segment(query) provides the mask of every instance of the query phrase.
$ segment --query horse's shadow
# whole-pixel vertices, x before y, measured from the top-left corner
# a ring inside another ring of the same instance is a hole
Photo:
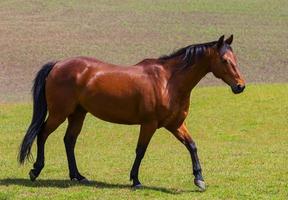
[[[8,178],[4,179],[0,179],[0,185],[6,186],[13,185],[17,185],[29,187],[44,187],[49,188],[47,187],[63,188],[67,188],[75,186],[88,187],[95,187],[101,189],[128,189],[133,190],[133,188],[128,184],[109,183],[98,181],[89,181],[89,183],[85,184],[83,184],[75,182],[68,180],[53,179],[47,180],[42,180],[40,179],[33,182],[32,183],[29,179],[13,178]],[[163,187],[147,186],[143,186],[139,189],[152,190],[162,192],[170,194],[178,194],[192,192],[198,192],[200,191],[196,189],[194,190],[182,190],[171,188],[168,189]]]

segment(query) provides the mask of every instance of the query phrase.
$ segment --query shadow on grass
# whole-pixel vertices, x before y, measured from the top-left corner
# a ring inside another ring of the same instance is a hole
[[[49,187],[62,188],[66,188],[76,186],[91,187],[95,187],[101,189],[128,189],[133,190],[129,184],[116,184],[97,181],[92,181],[90,180],[88,184],[83,184],[75,182],[68,180],[60,180],[56,179],[48,180],[37,180],[33,182],[28,179],[14,178],[8,178],[6,179],[0,179],[0,186],[18,185],[22,186],[31,187]],[[143,186],[140,190],[151,190],[172,194],[177,194],[193,192],[201,192],[197,189],[193,190],[182,190],[170,188],[169,189],[161,187],[147,186]]]

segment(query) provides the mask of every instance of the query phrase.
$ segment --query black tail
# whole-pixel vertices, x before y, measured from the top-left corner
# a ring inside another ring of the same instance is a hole
[[[46,78],[52,69],[56,62],[50,62],[46,64],[45,64],[37,74],[35,78],[34,83],[32,90],[33,94],[33,115],[31,123],[24,137],[19,151],[18,158],[19,163],[22,164],[24,163],[25,159],[29,158],[32,145],[34,140],[41,130],[43,124],[44,124],[47,112],[47,104],[45,94],[45,86]]]

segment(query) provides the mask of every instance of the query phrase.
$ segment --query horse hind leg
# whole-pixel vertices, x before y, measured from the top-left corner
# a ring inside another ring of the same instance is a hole
[[[78,106],[72,114],[68,116],[68,125],[65,136],[64,137],[64,141],[66,152],[68,162],[69,172],[70,179],[74,181],[78,181],[83,183],[87,183],[88,181],[86,178],[79,173],[76,162],[74,150],[78,135],[80,134],[83,124],[87,111],[85,110],[80,106]]]
[[[76,108],[76,100],[74,90],[70,88],[65,84],[60,85],[55,81],[51,81],[48,76],[46,82],[45,89],[45,96],[47,104],[47,109],[49,114],[47,119],[43,126],[42,130],[40,132],[37,137],[37,158],[32,170],[30,172],[30,178],[33,182],[39,175],[44,166],[44,151],[45,143],[49,135],[58,128],[59,125],[63,123],[70,114],[73,113]]]
[[[33,169],[30,170],[29,174],[31,181],[33,181],[40,175],[41,171],[44,167],[45,158],[44,157],[44,150],[46,141],[49,135],[58,128],[58,126],[64,122],[66,118],[65,116],[60,116],[58,115],[54,116],[49,114],[49,115],[45,123],[44,123],[41,131],[37,137],[37,156],[36,161],[33,166]]]
[[[137,188],[141,187],[142,186],[139,180],[138,175],[141,162],[144,157],[147,147],[151,139],[157,128],[157,122],[154,122],[153,120],[153,122],[142,124],[140,128],[140,132],[136,149],[136,155],[130,174],[130,180],[134,181],[133,182],[132,187]]]

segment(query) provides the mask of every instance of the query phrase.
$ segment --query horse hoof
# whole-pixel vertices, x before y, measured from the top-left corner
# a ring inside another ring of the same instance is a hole
[[[76,182],[78,182],[82,184],[89,184],[89,180],[85,178],[79,180],[78,178],[72,178],[71,181]]]
[[[37,176],[34,174],[32,170],[31,169],[29,173],[30,179],[32,182],[36,180]]]
[[[134,184],[132,185],[132,189],[134,189],[134,190],[142,188],[142,184],[140,183],[136,184]]]
[[[205,182],[201,180],[196,180],[195,178],[194,183],[200,190],[201,191],[205,191],[206,189]]]

